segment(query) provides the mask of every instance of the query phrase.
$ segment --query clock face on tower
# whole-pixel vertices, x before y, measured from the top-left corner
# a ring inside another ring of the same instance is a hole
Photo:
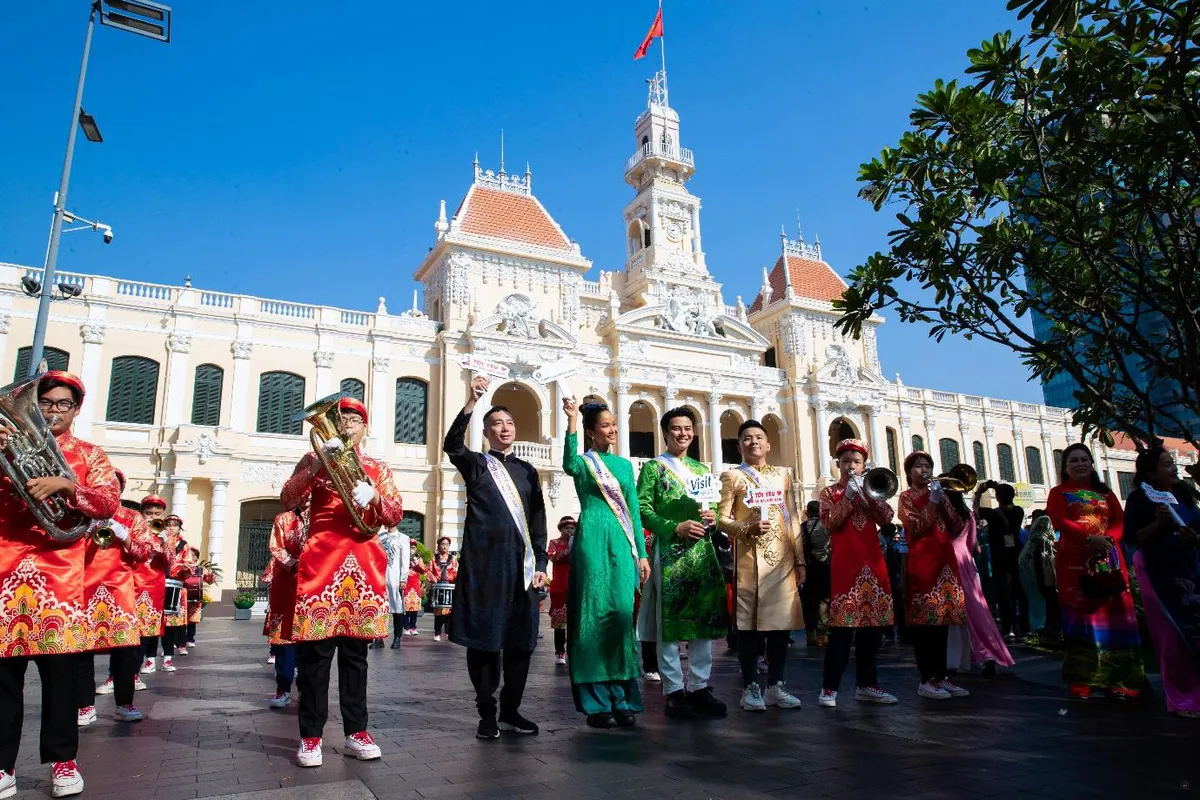
[[[671,222],[666,226],[665,233],[668,240],[674,243],[680,242],[683,236],[683,232],[681,226],[675,222]]]

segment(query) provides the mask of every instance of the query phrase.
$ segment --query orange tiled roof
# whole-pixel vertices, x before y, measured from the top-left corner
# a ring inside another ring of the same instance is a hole
[[[460,226],[464,232],[567,251],[571,250],[571,244],[563,232],[537,200],[530,196],[473,185],[458,212],[462,216]]]
[[[1169,450],[1177,450],[1183,453],[1194,456],[1198,455],[1196,450],[1190,443],[1185,440],[1172,438],[1164,438],[1164,447]],[[1126,435],[1118,433],[1114,435],[1114,449],[1129,451],[1136,451],[1137,447],[1136,443]]]
[[[841,296],[846,288],[846,284],[833,270],[829,265],[823,262],[788,254],[786,258],[786,274],[797,297],[829,302]],[[768,278],[772,293],[771,298],[774,302],[785,295],[785,256],[781,255],[770,272]],[[755,299],[750,309],[751,314],[762,308],[762,299],[761,295]]]

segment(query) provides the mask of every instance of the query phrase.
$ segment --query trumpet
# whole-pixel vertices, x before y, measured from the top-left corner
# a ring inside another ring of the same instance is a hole
[[[863,486],[865,495],[870,499],[876,501],[888,501],[896,494],[899,488],[898,476],[891,469],[881,466],[876,466],[867,470],[863,476]]]
[[[106,548],[112,545],[116,538],[114,529],[110,525],[106,524],[92,530],[90,536],[93,543],[98,547],[102,549]]]
[[[932,483],[940,486],[943,491],[965,494],[973,491],[978,482],[978,475],[976,470],[967,463],[959,463],[946,472],[934,478]]]
[[[165,529],[165,523],[160,519],[153,519],[151,520],[147,520],[146,523],[150,530],[155,534],[161,534]]]

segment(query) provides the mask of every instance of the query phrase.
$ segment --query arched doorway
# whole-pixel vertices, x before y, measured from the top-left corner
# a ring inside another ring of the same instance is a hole
[[[654,409],[649,403],[640,400],[634,402],[630,408],[628,424],[630,452],[630,458],[654,458],[657,454],[657,421]]]
[[[837,443],[848,438],[859,438],[858,432],[849,420],[844,417],[838,417],[831,422],[828,432],[827,457],[833,459],[835,455]]]
[[[275,518],[285,510],[277,498],[244,501],[240,508],[237,564],[235,577],[237,590],[255,593],[259,600],[266,601],[267,587],[261,583],[261,577],[269,562],[270,557],[268,545]]]
[[[704,437],[704,423],[703,418],[699,410],[692,406],[685,404],[683,407],[691,411],[695,420],[694,429],[694,437],[688,448],[687,455],[691,458],[698,461],[706,461],[707,451],[704,446],[703,435]]]
[[[535,392],[528,387],[513,381],[502,385],[495,390],[491,404],[506,407],[513,418],[516,428],[517,441],[542,442],[541,419],[541,403]]]
[[[741,463],[741,457],[738,445],[738,429],[744,420],[738,411],[730,409],[723,412],[720,419],[722,463],[733,465]]]
[[[788,462],[787,456],[784,451],[782,438],[783,424],[779,417],[769,413],[763,418],[762,423],[771,447],[768,457],[768,463],[775,466],[786,466]]]

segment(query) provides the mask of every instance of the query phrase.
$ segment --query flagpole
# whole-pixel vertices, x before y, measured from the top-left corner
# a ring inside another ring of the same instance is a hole
[[[662,28],[663,32],[660,36],[660,50],[662,61],[663,85],[663,101],[665,106],[669,107],[669,92],[667,84],[667,77],[665,61],[665,23]],[[661,19],[662,9],[662,0],[659,0],[659,14]]]

